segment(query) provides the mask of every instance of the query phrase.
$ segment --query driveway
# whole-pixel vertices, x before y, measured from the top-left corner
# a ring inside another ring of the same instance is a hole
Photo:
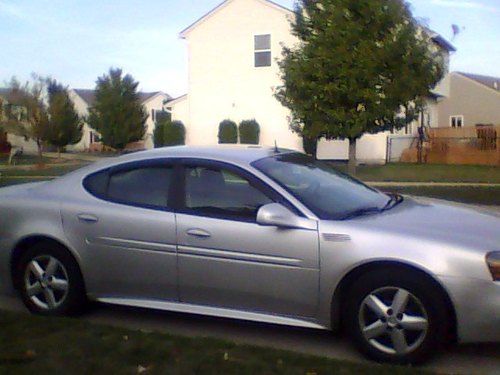
[[[156,331],[186,336],[207,336],[231,340],[238,343],[265,346],[316,355],[359,362],[365,362],[345,338],[326,331],[296,328],[226,319],[205,317],[193,315],[97,304],[81,318],[96,323],[148,331]],[[470,345],[449,348],[428,364],[426,368],[440,373],[455,374],[500,374],[500,345]],[[13,297],[0,296],[0,309],[27,312],[18,299]]]

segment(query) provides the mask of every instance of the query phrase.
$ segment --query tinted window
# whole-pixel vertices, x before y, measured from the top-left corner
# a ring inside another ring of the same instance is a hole
[[[304,204],[320,218],[328,220],[347,218],[354,212],[366,209],[382,209],[388,202],[388,196],[346,175],[339,172],[327,163],[321,162],[303,154],[291,153],[263,159],[253,163],[255,167],[274,180]]]
[[[250,184],[248,180],[230,171],[216,168],[194,167],[186,167],[186,207],[202,215],[234,218],[255,219],[258,209],[265,204],[272,203],[272,200],[259,190]]]
[[[98,197],[105,197],[107,188],[108,180],[108,170],[102,171],[91,175],[87,177],[84,181],[84,187],[92,194]]]
[[[169,167],[144,167],[131,170],[115,173],[110,177],[109,186],[107,195],[108,199],[121,203],[142,206],[163,208],[167,207],[168,193],[173,173],[173,168]]]

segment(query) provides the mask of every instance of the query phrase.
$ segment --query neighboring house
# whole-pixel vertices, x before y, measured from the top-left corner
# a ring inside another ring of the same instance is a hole
[[[18,119],[19,120],[26,116],[26,107],[14,106],[8,103],[7,99],[10,89],[8,88],[0,88],[0,94],[1,104],[3,107],[3,117],[1,120],[7,120],[6,111],[10,112],[10,116]],[[23,152],[28,153],[34,154],[38,152],[38,148],[36,142],[30,139],[28,140],[21,136],[10,134],[4,134],[0,136],[0,137],[7,141],[10,145],[23,148]],[[3,147],[5,148],[5,144]]]
[[[449,95],[441,99],[438,106],[439,122],[439,127],[463,127],[474,126],[478,124],[489,124],[500,125],[500,78],[459,72],[454,72],[449,75]]]
[[[186,144],[200,145],[217,143],[218,124],[226,118],[238,122],[245,119],[256,119],[261,127],[261,144],[274,145],[302,150],[302,139],[289,129],[289,111],[278,102],[274,95],[275,89],[282,84],[277,61],[281,56],[283,45],[292,46],[298,42],[291,32],[290,22],[294,16],[293,11],[267,0],[227,0],[181,32],[180,36],[187,41],[189,67],[188,94],[169,102],[167,106],[171,109],[173,118],[184,122],[187,131]],[[374,135],[366,135],[358,143],[358,160],[369,162],[386,162],[388,132]],[[348,159],[348,141],[320,141],[318,157],[328,159]],[[441,52],[446,65],[454,48],[444,38],[425,28],[424,32],[434,41],[434,48]],[[437,127],[436,98],[445,95],[442,87],[437,87],[435,96],[429,99],[424,121]],[[413,134],[417,129],[413,126],[406,129],[406,133]]]
[[[165,110],[165,103],[172,99],[169,95],[160,91],[147,93],[143,92],[139,93],[142,103],[149,116],[146,123],[147,129],[144,141],[146,148],[153,148],[153,134],[155,126],[156,114]],[[72,100],[79,115],[83,117],[88,116],[88,108],[93,105],[95,98],[95,94],[94,90],[88,89],[72,89],[68,92]],[[94,143],[98,142],[98,134],[85,123],[83,131],[83,136],[81,140],[78,144],[68,147],[68,150],[75,151],[86,151]]]

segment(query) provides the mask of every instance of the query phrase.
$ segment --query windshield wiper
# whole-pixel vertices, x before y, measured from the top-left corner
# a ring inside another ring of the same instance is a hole
[[[365,208],[357,209],[353,211],[347,213],[347,214],[340,217],[340,220],[348,220],[353,218],[367,215],[372,214],[379,213],[383,212],[383,208],[375,207],[367,207],[369,208]]]
[[[395,193],[390,193],[392,194],[388,194],[390,198],[386,205],[380,210],[382,211],[386,211],[391,209],[395,207],[401,203],[404,199],[404,197],[400,195]]]
[[[340,220],[347,220],[358,217],[372,214],[381,213],[389,210],[401,203],[404,199],[401,195],[397,194],[390,194],[390,199],[385,206],[381,208],[379,207],[370,207],[357,209],[339,217]]]

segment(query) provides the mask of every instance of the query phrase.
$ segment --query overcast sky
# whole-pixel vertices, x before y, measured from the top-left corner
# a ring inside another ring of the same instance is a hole
[[[20,0],[0,0],[0,86],[14,75],[21,79],[27,79],[32,72],[51,76],[74,88],[93,88],[97,77],[106,72],[111,66],[120,67],[140,81],[140,88],[145,91],[161,90],[176,96],[185,93],[187,88],[187,63],[185,43],[177,36],[181,30],[221,2],[221,0]],[[452,35],[451,25],[456,24],[464,29],[453,42],[459,50],[452,58],[452,70],[500,76],[500,0],[410,0],[415,16],[426,19],[429,26],[450,40]],[[284,6],[292,7],[294,0],[274,0]]]

